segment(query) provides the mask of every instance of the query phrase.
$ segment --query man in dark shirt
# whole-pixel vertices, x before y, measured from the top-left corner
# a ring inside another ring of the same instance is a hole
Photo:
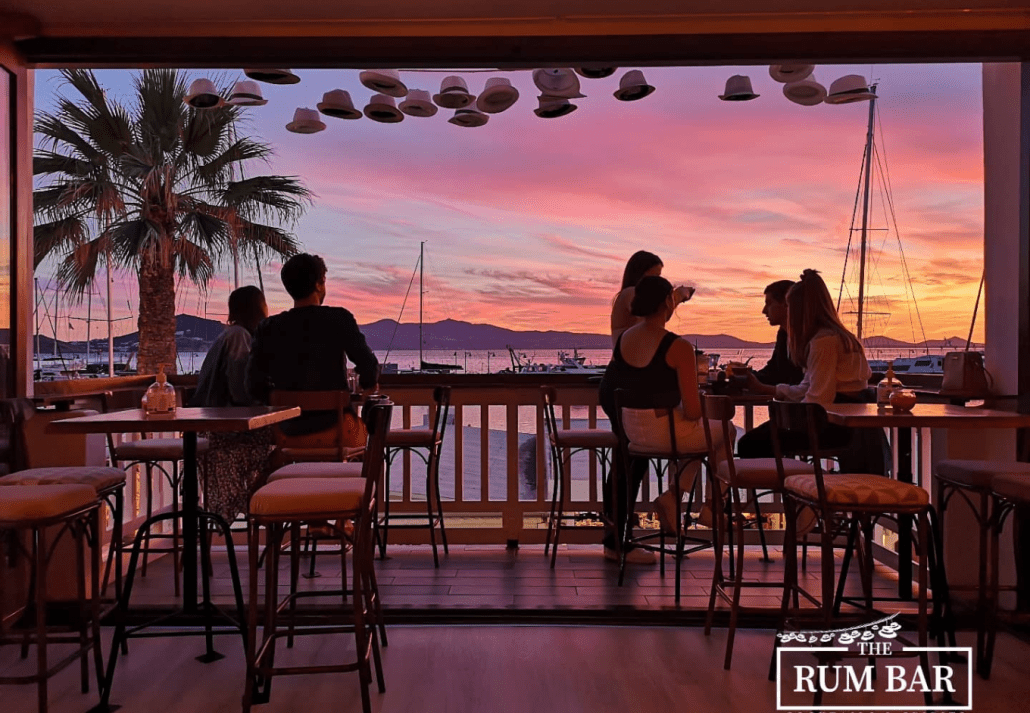
[[[282,282],[295,303],[292,309],[264,320],[255,331],[247,369],[247,389],[258,403],[268,403],[272,389],[301,391],[348,390],[347,360],[353,361],[362,390],[373,390],[377,385],[379,366],[352,314],[344,308],[322,306],[326,296],[326,265],[320,256],[300,253],[290,258],[281,269]],[[331,429],[336,423],[335,412],[307,414],[281,424],[282,432],[293,437]]]
[[[778,327],[776,342],[772,356],[763,368],[754,372],[759,381],[768,385],[785,384],[795,385],[800,383],[803,377],[803,370],[789,358],[787,344],[787,333],[786,329],[787,315],[786,293],[794,283],[789,280],[781,280],[768,285],[764,290],[765,303],[762,313],[766,316],[770,325]]]

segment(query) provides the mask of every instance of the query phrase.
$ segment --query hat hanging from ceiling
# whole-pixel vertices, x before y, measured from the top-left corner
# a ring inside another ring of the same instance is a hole
[[[743,75],[734,75],[727,80],[724,93],[718,97],[725,101],[747,101],[758,97],[759,95],[753,92],[750,77]]]
[[[581,76],[588,79],[598,79],[607,77],[612,75],[618,68],[612,67],[596,65],[590,65],[574,69],[575,72]]]
[[[440,93],[434,95],[433,99],[436,104],[444,108],[455,109],[464,108],[475,102],[476,96],[469,94],[466,82],[461,76],[449,76],[442,79]]]
[[[478,127],[486,124],[489,119],[488,115],[474,108],[462,108],[455,111],[454,115],[448,121],[449,123],[464,127]]]
[[[267,104],[267,100],[263,98],[258,82],[243,80],[235,82],[229,98],[226,103],[235,106],[262,106]]]
[[[556,118],[564,116],[575,111],[578,107],[570,102],[567,98],[542,95],[538,97],[539,107],[533,111],[539,118]]]
[[[394,97],[404,97],[409,91],[400,78],[399,72],[391,69],[386,70],[364,70],[359,75],[359,80],[364,86],[376,92]]]
[[[770,76],[777,82],[788,83],[799,81],[808,77],[814,70],[815,66],[811,64],[781,64],[779,65],[771,65],[769,69]]]
[[[827,94],[826,88],[817,81],[814,74],[810,74],[804,79],[787,83],[783,87],[783,93],[786,98],[795,103],[805,106],[813,106],[823,102]]]
[[[433,103],[429,92],[425,90],[417,90],[413,89],[408,91],[406,99],[399,104],[399,109],[406,114],[415,117],[430,117],[436,114],[438,110],[437,106]]]
[[[509,79],[502,77],[492,77],[487,80],[485,88],[476,101],[476,106],[479,111],[487,113],[499,113],[511,107],[519,98],[519,91],[512,86]]]
[[[544,96],[563,98],[581,98],[586,97],[580,91],[580,85],[579,78],[572,69],[564,68],[541,68],[533,70],[532,76],[534,83]]]
[[[336,118],[352,120],[360,119],[363,113],[355,108],[349,92],[339,89],[324,93],[322,101],[317,104],[318,111],[325,115]]]
[[[365,106],[364,111],[365,116],[374,121],[382,123],[397,123],[403,120],[404,114],[396,107],[394,97],[382,94],[376,94],[369,99],[369,103]]]
[[[326,126],[319,118],[319,113],[315,110],[307,108],[296,108],[293,120],[285,126],[287,130],[294,133],[305,134],[312,134],[325,130]]]
[[[876,96],[875,92],[871,91],[864,77],[860,75],[845,75],[831,83],[828,93],[824,101],[829,104],[840,104],[871,100]]]
[[[295,84],[300,82],[300,78],[288,69],[244,69],[245,75],[253,80],[267,83],[284,85],[291,84]]]
[[[614,97],[621,101],[635,101],[643,98],[649,95],[655,91],[655,87],[648,84],[641,70],[630,70],[623,75],[620,79],[620,88],[613,93]]]
[[[200,78],[193,81],[190,86],[189,90],[183,100],[186,104],[194,108],[201,109],[215,108],[221,105],[222,100],[214,84],[211,80],[204,78]]]

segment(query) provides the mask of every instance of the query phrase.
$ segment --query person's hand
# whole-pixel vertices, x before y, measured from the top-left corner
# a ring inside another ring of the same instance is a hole
[[[749,368],[746,373],[747,381],[745,388],[749,391],[755,393],[764,393],[765,386]],[[736,374],[736,369],[734,373]]]
[[[694,287],[686,285],[679,285],[674,289],[674,293],[677,304],[679,304],[688,301],[693,295],[695,291]]]

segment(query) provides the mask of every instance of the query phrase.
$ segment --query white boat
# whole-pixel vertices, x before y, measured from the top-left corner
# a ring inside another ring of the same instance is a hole
[[[903,357],[890,360],[877,359],[868,361],[872,371],[879,373],[885,373],[889,365],[893,363],[893,371],[897,374],[943,374],[944,354],[928,354],[915,357]]]
[[[510,368],[502,370],[500,373],[571,373],[589,375],[601,375],[605,372],[606,366],[586,365],[585,357],[578,354],[578,350],[574,349],[572,356],[564,351],[558,351],[558,363],[533,362],[525,353],[519,354],[509,344],[508,349],[512,364]]]

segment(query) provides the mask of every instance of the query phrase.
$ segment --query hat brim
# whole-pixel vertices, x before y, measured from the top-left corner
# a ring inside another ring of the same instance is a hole
[[[367,106],[364,111],[364,115],[369,119],[381,123],[398,123],[404,120],[404,114],[398,109],[391,107],[383,109],[374,106],[370,107]]]
[[[793,82],[784,85],[783,95],[789,100],[797,104],[804,106],[813,106],[822,103],[825,99],[827,93],[825,87],[815,82],[809,82],[802,80],[799,82]],[[810,90],[810,93],[800,94],[796,92],[800,89],[805,89]]]
[[[253,95],[233,95],[226,102],[226,104],[237,106],[263,106],[267,104],[269,100]]]
[[[253,80],[270,84],[283,85],[295,84],[300,82],[300,77],[291,73],[272,73],[261,70],[244,70],[245,75]]]
[[[420,101],[405,101],[398,106],[399,110],[410,116],[422,118],[426,118],[435,115],[438,111],[438,107],[430,102]]]
[[[306,122],[291,122],[286,125],[286,129],[292,133],[305,134],[311,134],[320,132],[326,129],[326,125],[322,122],[304,121]]]
[[[539,107],[533,111],[540,118],[559,118],[573,112],[579,107],[574,104],[568,103],[556,108],[547,108]]]
[[[361,118],[363,115],[358,109],[342,107],[335,105],[330,105],[320,101],[316,106],[319,112],[327,116],[340,119],[348,119],[352,120]]]
[[[760,96],[758,93],[735,93],[733,94],[723,95],[719,95],[719,98],[724,101],[746,101],[754,99]]]
[[[640,86],[616,90],[612,95],[617,99],[621,101],[636,101],[646,97],[655,91],[655,87],[650,85],[640,85]]]
[[[560,90],[546,89],[541,88],[541,93],[556,98],[567,99],[586,98],[586,96],[577,90]]]
[[[581,76],[588,79],[598,79],[605,78],[612,75],[617,71],[617,67],[606,67],[602,68],[577,68],[573,70]]]
[[[442,92],[433,96],[433,101],[440,107],[451,109],[455,109],[466,108],[476,100],[476,97],[464,91],[458,90]]]
[[[484,115],[474,115],[455,116],[450,118],[447,122],[465,128],[474,128],[485,125],[488,121],[488,117]]]
[[[792,65],[790,66],[801,67],[803,69],[786,71],[779,69],[780,65],[772,65],[770,68],[770,74],[771,78],[780,83],[788,83],[800,81],[809,77],[814,71],[816,65]]]
[[[511,107],[519,99],[519,94],[517,90],[512,87],[499,87],[496,89],[490,89],[486,90],[477,98],[476,107],[481,111],[488,113],[499,113]]]
[[[402,83],[383,83],[371,81],[369,82],[362,82],[363,85],[372,91],[397,98],[403,97],[408,94],[408,88]]]
[[[823,101],[828,104],[844,104],[870,100],[874,99],[877,95],[867,90],[858,90],[850,92],[842,92],[834,94],[828,94]]]

